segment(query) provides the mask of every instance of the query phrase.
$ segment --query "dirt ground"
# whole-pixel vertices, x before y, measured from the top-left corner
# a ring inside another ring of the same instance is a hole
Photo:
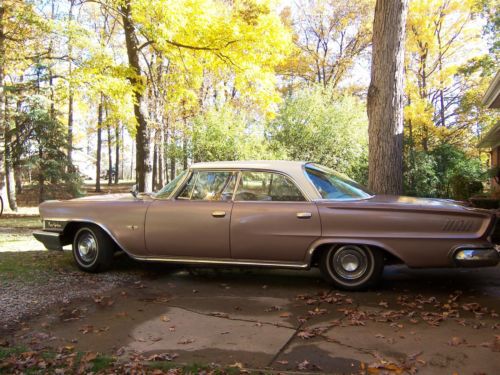
[[[322,281],[317,270],[306,271],[230,268],[175,268],[162,265],[143,265],[119,256],[112,271],[98,275],[86,275],[75,269],[69,252],[42,252],[0,253],[0,372],[12,373],[14,357],[7,348],[23,348],[24,354],[42,351],[60,353],[67,351],[105,356],[115,363],[168,362],[170,367],[201,364],[213,369],[230,369],[242,372],[286,372],[355,373],[500,374],[500,267],[480,269],[410,270],[401,266],[387,267],[379,289],[367,292],[347,293],[334,290]]]

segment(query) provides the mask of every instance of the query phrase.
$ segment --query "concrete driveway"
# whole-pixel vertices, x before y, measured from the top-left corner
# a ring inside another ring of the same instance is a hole
[[[166,266],[147,266],[146,272],[134,281],[101,294],[52,306],[46,314],[25,324],[25,328],[15,332],[16,343],[25,342],[38,347],[74,346],[78,350],[106,353],[125,360],[139,356],[150,359],[161,358],[181,363],[215,363],[239,368],[338,373],[360,373],[381,371],[434,374],[500,374],[500,267],[475,270],[410,270],[401,266],[386,267],[383,283],[378,290],[360,293],[347,293],[334,290],[322,281],[317,270],[297,271],[228,268],[220,269],[170,268]]]

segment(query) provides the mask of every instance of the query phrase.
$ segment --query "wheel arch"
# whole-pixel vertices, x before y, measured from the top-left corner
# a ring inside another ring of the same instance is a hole
[[[84,220],[79,219],[68,221],[64,228],[62,237],[63,245],[72,244],[75,235],[80,228],[86,225],[91,225],[97,227],[103,231],[114,243],[117,247],[119,249],[123,251],[128,254],[128,253],[111,232],[105,225],[89,220]]]
[[[370,248],[376,248],[380,250],[384,256],[385,264],[403,264],[405,263],[396,253],[393,249],[377,241],[349,238],[329,238],[325,239],[322,239],[312,244],[307,253],[306,261],[309,267],[317,266],[322,253],[327,250],[336,245],[342,245],[349,244],[366,246]]]

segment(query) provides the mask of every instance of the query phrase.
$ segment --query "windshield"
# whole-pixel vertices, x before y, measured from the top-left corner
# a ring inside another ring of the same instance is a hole
[[[169,198],[173,192],[179,184],[179,183],[183,181],[185,175],[187,174],[188,170],[185,170],[177,176],[154,195],[157,198]]]
[[[323,199],[341,200],[362,199],[366,199],[372,197],[372,194],[365,188],[354,181],[335,172],[327,168],[311,164],[307,164],[305,170],[307,175]]]

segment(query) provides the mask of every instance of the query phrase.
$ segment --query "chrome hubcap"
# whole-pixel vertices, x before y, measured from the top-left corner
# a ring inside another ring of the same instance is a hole
[[[77,248],[79,257],[86,263],[90,263],[94,261],[97,255],[97,244],[94,236],[90,233],[83,233],[78,240]]]
[[[364,249],[354,245],[346,245],[339,248],[333,255],[332,264],[335,271],[338,275],[345,279],[353,280],[362,277],[366,272],[368,268],[368,258]]]

